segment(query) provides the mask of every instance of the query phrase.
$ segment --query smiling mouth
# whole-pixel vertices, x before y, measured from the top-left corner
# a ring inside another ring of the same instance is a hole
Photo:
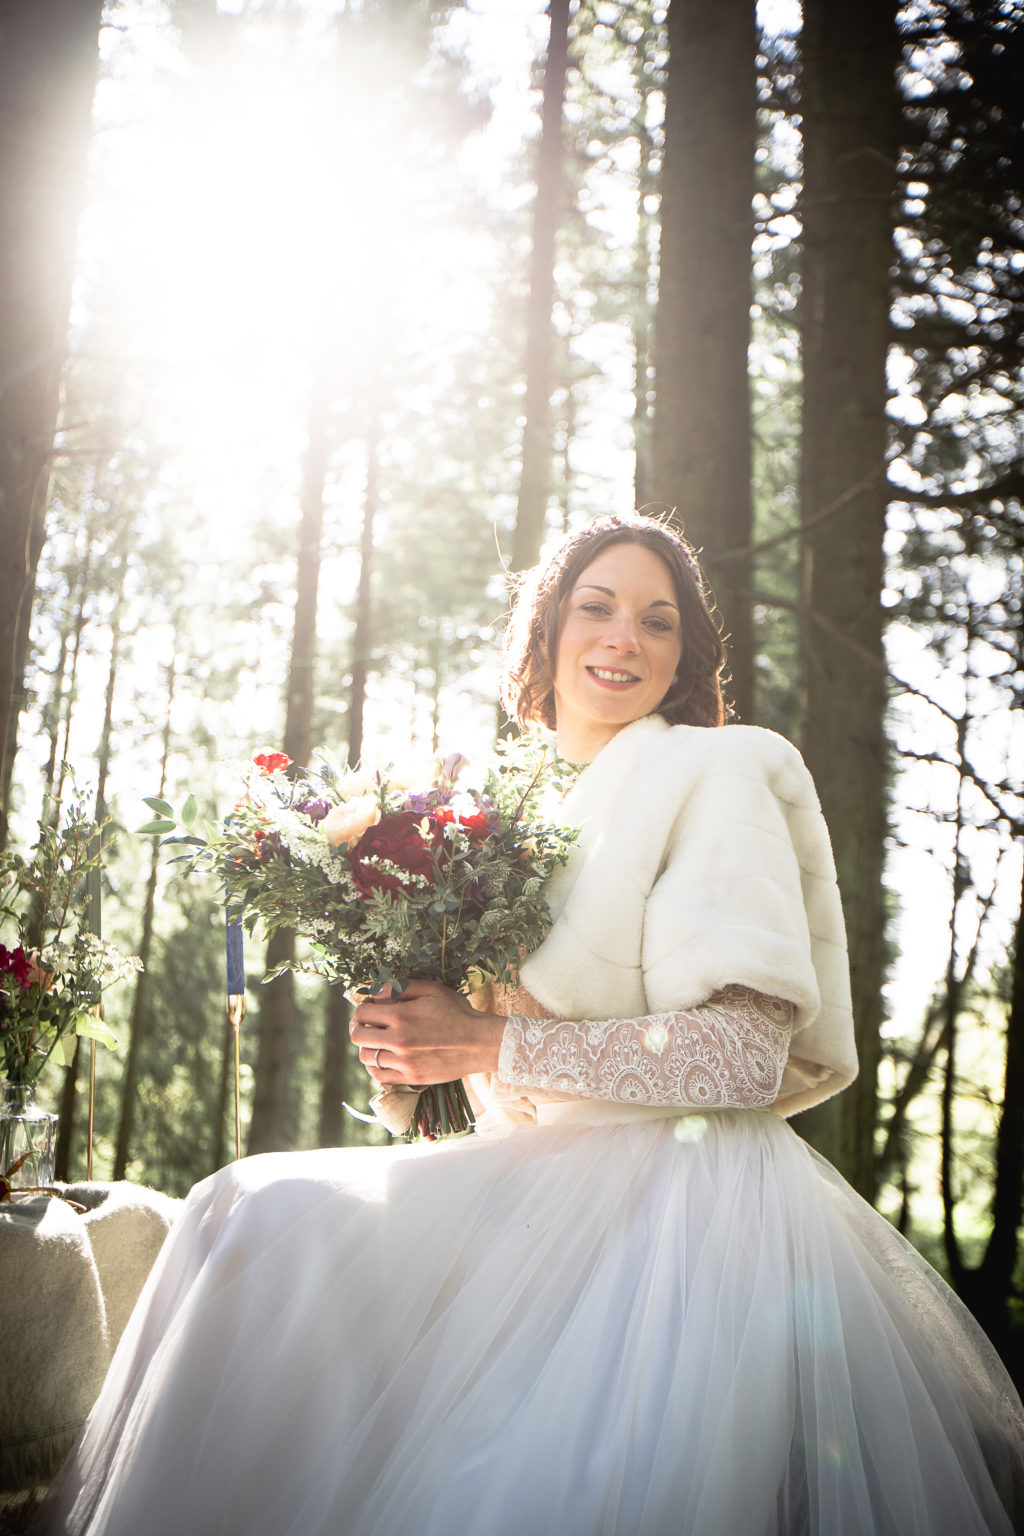
[[[587,672],[601,682],[616,684],[629,684],[638,682],[639,678],[634,674],[617,670],[593,667],[587,667]]]

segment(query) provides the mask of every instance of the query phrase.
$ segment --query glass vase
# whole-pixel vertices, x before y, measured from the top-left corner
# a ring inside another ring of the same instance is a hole
[[[5,1178],[11,1190],[49,1186],[53,1184],[57,1121],[59,1117],[35,1105],[35,1086],[4,1081],[0,1086],[0,1178]]]

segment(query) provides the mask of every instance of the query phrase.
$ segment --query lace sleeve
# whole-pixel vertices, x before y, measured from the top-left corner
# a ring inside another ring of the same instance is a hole
[[[497,1075],[507,1085],[539,1088],[567,1095],[649,1105],[683,1105],[704,1108],[764,1108],[775,1101],[786,1062],[794,1014],[792,1003],[732,984],[715,993],[706,1003],[685,1011],[625,1020],[572,1022],[510,1015],[504,1030]]]

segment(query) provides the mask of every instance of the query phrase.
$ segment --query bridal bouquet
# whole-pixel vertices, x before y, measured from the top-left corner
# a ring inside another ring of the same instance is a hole
[[[409,787],[383,772],[347,770],[322,749],[315,768],[293,772],[290,758],[267,747],[254,754],[244,794],[225,821],[202,838],[195,831],[196,800],[191,795],[179,815],[165,800],[147,800],[157,818],[139,830],[187,845],[190,865],[214,870],[222,881],[228,909],[250,932],[259,921],[267,932],[290,927],[309,940],[310,959],[279,968],[314,972],[346,988],[373,995],[390,984],[394,996],[409,979],[433,980],[467,993],[490,981],[513,982],[521,956],[535,948],[551,925],[542,887],[568,854],[574,835],[543,820],[539,801],[550,784],[549,762],[542,748],[521,744],[506,749],[480,789],[459,789],[455,781],[466,759],[449,757],[422,782]],[[420,1090],[413,1126],[429,1138],[469,1128],[472,1117],[463,1086],[459,1082]]]

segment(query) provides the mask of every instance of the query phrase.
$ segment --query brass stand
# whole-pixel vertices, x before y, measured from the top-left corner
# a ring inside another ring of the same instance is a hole
[[[241,1104],[240,1081],[240,1029],[245,1013],[245,994],[227,994],[227,1016],[233,1030],[234,1052],[234,1092],[235,1114],[235,1152],[236,1160],[241,1160]]]

